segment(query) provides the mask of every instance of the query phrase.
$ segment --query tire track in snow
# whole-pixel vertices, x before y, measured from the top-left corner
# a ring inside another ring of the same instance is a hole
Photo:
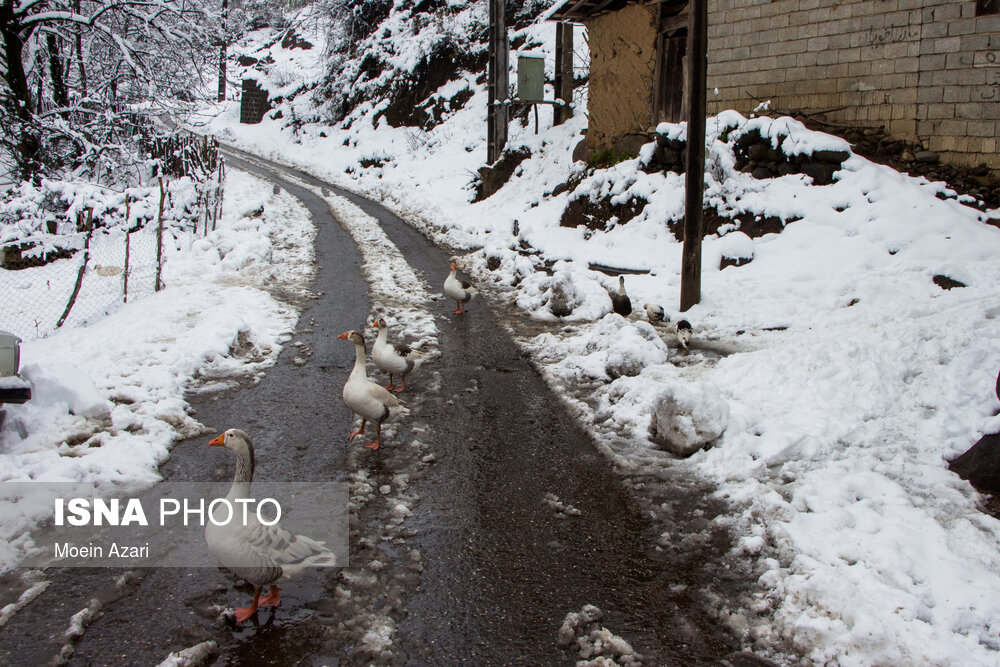
[[[374,456],[359,440],[348,444],[346,460],[350,471],[351,543],[359,545],[349,568],[344,570],[334,590],[335,615],[340,619],[332,630],[332,635],[350,636],[358,645],[352,659],[383,662],[398,659],[393,650],[397,622],[401,618],[408,593],[417,587],[422,566],[420,550],[405,547],[407,538],[413,534],[406,524],[420,498],[410,486],[437,457],[423,438],[431,429],[417,417],[382,426],[386,445]],[[362,256],[362,271],[374,310],[389,322],[391,339],[398,341],[404,332],[407,343],[422,355],[424,365],[439,357],[437,325],[429,307],[435,300],[425,282],[409,264],[376,219],[345,198],[331,194],[282,170],[279,178],[315,194],[325,202],[333,218],[352,237]],[[412,415],[418,415],[423,393],[440,391],[440,374],[424,366],[420,376],[421,393],[402,395]],[[368,325],[375,317],[368,318],[362,331],[370,340],[374,337]],[[269,172],[273,166],[249,160]]]

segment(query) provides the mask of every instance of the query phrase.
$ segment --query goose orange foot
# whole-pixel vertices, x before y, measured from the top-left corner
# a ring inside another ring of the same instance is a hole
[[[260,598],[261,588],[256,586],[255,585],[251,606],[246,608],[238,608],[234,609],[234,616],[236,623],[241,623],[245,621],[255,614],[260,604]]]
[[[276,607],[281,604],[280,593],[280,588],[271,584],[268,594],[260,599],[258,605],[260,607],[267,607],[269,606]]]

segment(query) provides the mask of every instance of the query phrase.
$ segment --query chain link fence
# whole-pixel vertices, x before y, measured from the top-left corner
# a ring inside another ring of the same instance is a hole
[[[0,329],[10,332],[26,340],[48,336],[62,326],[77,326],[89,323],[112,312],[122,303],[153,293],[158,272],[157,255],[157,229],[155,225],[148,225],[133,231],[118,229],[98,229],[89,234],[82,233],[65,240],[80,245],[76,250],[61,249],[49,256],[31,254],[24,243],[10,243],[1,245],[0,292],[3,296],[0,306]]]

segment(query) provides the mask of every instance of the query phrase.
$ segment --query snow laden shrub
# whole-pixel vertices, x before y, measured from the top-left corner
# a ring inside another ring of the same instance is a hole
[[[553,267],[551,276],[539,271],[526,276],[521,283],[517,298],[518,306],[532,313],[533,317],[540,319],[559,318],[569,321],[589,321],[599,319],[611,311],[611,305],[606,288],[588,271],[580,268],[569,262],[559,261]]]
[[[684,457],[688,456],[721,437],[729,421],[729,405],[721,396],[717,385],[706,382],[672,384],[665,388],[655,400],[650,430],[653,441],[674,454]]]

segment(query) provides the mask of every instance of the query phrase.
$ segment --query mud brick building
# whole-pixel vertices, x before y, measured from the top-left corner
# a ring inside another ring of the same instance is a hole
[[[822,116],[826,121],[853,127],[883,127],[890,136],[921,143],[926,149],[940,154],[943,161],[969,166],[984,163],[1000,171],[1000,0],[708,0],[709,21],[708,82],[708,113],[732,108],[746,114],[767,99],[776,113],[793,111]],[[552,20],[582,22],[588,29],[591,63],[588,143],[593,147],[610,146],[622,135],[647,132],[663,120],[676,121],[684,119],[684,68],[687,27],[687,1],[567,0],[553,13]]]

